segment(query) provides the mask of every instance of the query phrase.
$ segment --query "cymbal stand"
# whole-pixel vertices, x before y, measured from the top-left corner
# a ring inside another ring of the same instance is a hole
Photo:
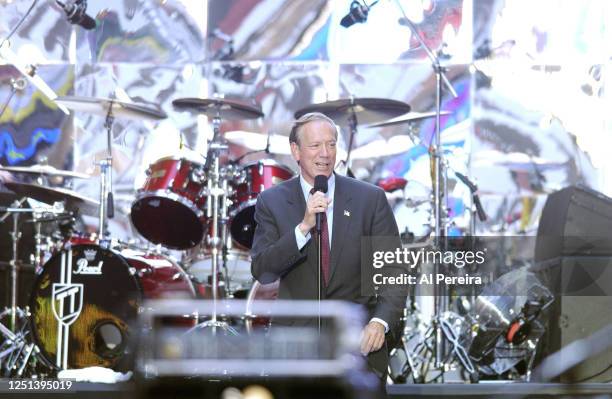
[[[107,131],[107,154],[106,158],[100,161],[99,164],[101,170],[100,179],[100,194],[99,217],[99,223],[98,236],[102,243],[108,242],[108,219],[113,218],[114,214],[112,187],[112,166],[113,162],[112,151],[112,127],[114,122],[113,107],[114,103],[111,99],[104,126]]]
[[[5,220],[11,214],[13,221],[13,230],[11,234],[12,248],[12,258],[10,262],[11,271],[10,276],[11,287],[10,292],[10,307],[0,313],[0,320],[8,315],[9,317],[9,329],[0,322],[0,335],[5,338],[0,344],[0,373],[6,377],[13,375],[13,370],[17,370],[17,377],[22,375],[29,360],[33,353],[38,350],[33,343],[28,343],[25,339],[29,332],[28,323],[29,313],[27,307],[25,311],[18,307],[17,303],[18,291],[18,271],[19,267],[18,252],[18,245],[21,235],[19,231],[19,215],[22,213],[34,213],[38,210],[27,208],[20,208],[27,199],[26,197],[14,202],[10,208],[3,208],[7,212],[0,218],[0,222]],[[18,319],[26,321],[18,325]]]
[[[212,294],[213,302],[212,312],[210,319],[199,324],[189,330],[189,332],[202,328],[211,328],[214,335],[219,328],[233,335],[238,335],[237,331],[226,322],[218,320],[218,294],[219,282],[218,278],[219,264],[219,255],[223,253],[226,245],[228,212],[227,203],[228,184],[226,176],[220,167],[220,153],[227,150],[227,145],[221,142],[219,130],[221,120],[218,114],[213,119],[213,126],[214,132],[213,139],[209,144],[206,164],[207,178],[207,219],[212,221],[210,233],[206,238],[207,242],[211,249]]]
[[[350,131],[349,141],[347,151],[347,156],[345,162],[348,171],[350,168],[350,157],[353,145],[354,137],[356,135],[358,122],[356,113],[355,112],[355,106],[351,104],[350,111],[350,115],[348,120]],[[354,97],[352,94],[350,98],[352,104],[354,101]]]
[[[447,174],[444,166],[443,153],[441,149],[440,133],[441,127],[440,117],[442,94],[442,83],[454,98],[458,98],[457,94],[445,74],[445,68],[440,64],[440,60],[426,44],[415,25],[407,16],[399,0],[395,0],[404,20],[419,43],[421,48],[425,51],[432,64],[436,79],[436,103],[435,134],[430,145],[430,154],[434,161],[434,172],[432,178],[434,197],[435,232],[434,243],[436,249],[440,250],[445,241],[447,234],[446,218],[447,214],[446,196],[447,184]],[[448,309],[448,293],[445,285],[435,284],[434,306],[437,317],[434,318],[435,356],[434,368],[445,372],[446,366],[443,360],[446,356],[446,350],[444,333],[438,320]],[[440,273],[440,265],[437,261],[434,266],[434,274]]]

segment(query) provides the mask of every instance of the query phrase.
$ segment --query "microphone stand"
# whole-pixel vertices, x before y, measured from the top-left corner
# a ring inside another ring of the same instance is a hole
[[[318,292],[317,302],[318,306],[318,332],[320,337],[321,331],[321,311],[322,289],[322,283],[321,285],[322,277],[322,242],[321,231],[320,214],[317,214],[316,232],[317,238],[317,260]]]
[[[442,91],[442,83],[455,99],[458,96],[445,74],[445,68],[441,66],[439,59],[427,45],[422,38],[413,22],[409,19],[399,1],[394,0],[404,18],[407,25],[431,61],[436,78],[436,104],[435,133],[433,143],[430,144],[430,153],[434,160],[434,202],[435,230],[434,245],[439,251],[443,242],[443,238],[447,236],[446,224],[442,221],[447,208],[442,202],[448,200],[444,194],[446,187],[446,170],[443,166],[443,153],[440,149],[440,118]],[[447,291],[445,286],[438,285],[434,286],[434,309],[436,315],[433,322],[435,342],[434,351],[435,362],[434,367],[441,371],[442,379],[446,368],[442,361],[446,356],[446,350],[444,342],[444,335],[439,320],[448,307]],[[437,261],[434,265],[434,275],[440,272],[441,266]]]

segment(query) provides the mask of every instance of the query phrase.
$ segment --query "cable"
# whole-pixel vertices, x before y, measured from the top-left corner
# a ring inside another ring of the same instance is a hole
[[[4,38],[0,44],[1,48],[16,32],[23,23],[25,20],[29,15],[38,1],[39,0],[33,0],[32,4],[31,5],[27,11],[21,19],[11,31],[5,39]]]

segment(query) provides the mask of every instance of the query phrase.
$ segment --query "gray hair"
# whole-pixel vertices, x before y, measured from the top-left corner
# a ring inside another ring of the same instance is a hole
[[[311,113],[307,113],[301,116],[301,117],[294,121],[289,137],[289,142],[299,145],[299,132],[301,127],[310,122],[315,121],[324,121],[330,124],[334,128],[336,140],[338,137],[338,128],[334,121],[330,118],[322,113],[316,112]]]

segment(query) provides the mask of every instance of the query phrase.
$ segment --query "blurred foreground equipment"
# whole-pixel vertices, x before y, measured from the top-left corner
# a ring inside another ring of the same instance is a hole
[[[230,390],[244,393],[255,384],[275,398],[373,398],[380,382],[376,376],[367,372],[365,360],[359,353],[360,334],[364,324],[361,309],[353,304],[328,300],[319,304],[315,301],[264,301],[250,304],[249,313],[245,317],[246,301],[230,301],[217,303],[218,314],[229,319],[250,318],[273,318],[273,327],[256,329],[247,334],[238,336],[221,329],[164,325],[163,320],[178,315],[195,314],[204,319],[212,314],[215,309],[211,301],[158,300],[147,302],[141,320],[143,327],[136,370],[141,397],[175,397],[180,394],[202,397],[224,397]],[[321,330],[317,326],[317,317],[321,317]]]

